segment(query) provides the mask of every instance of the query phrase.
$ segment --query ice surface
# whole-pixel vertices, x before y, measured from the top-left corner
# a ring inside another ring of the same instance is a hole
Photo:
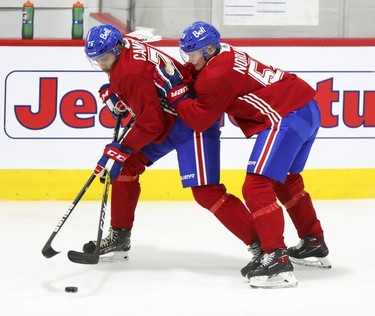
[[[192,202],[140,202],[136,215],[129,261],[110,263],[101,263],[93,266],[76,264],[69,261],[66,255],[68,250],[81,250],[83,243],[96,237],[99,216],[100,202],[80,202],[52,243],[53,249],[62,252],[49,260],[42,256],[41,250],[58,222],[71,202],[0,202],[0,237],[2,243],[0,289],[0,314],[6,316],[43,315],[72,315],[183,316],[302,315],[365,315],[374,314],[373,291],[375,284],[375,275],[373,270],[375,259],[372,236],[375,222],[375,200],[341,200],[337,201],[315,201],[316,208],[324,229],[326,241],[330,249],[331,270],[295,266],[295,275],[299,281],[297,288],[270,290],[251,289],[239,271],[251,259],[245,246],[225,229],[209,212]],[[296,244],[299,240],[289,219],[286,215],[285,239],[289,246]],[[67,286],[78,286],[78,293],[67,293],[63,290]],[[105,230],[108,228],[109,214],[107,214]]]

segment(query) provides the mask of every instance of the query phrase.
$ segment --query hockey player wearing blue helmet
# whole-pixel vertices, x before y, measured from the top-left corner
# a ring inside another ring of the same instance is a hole
[[[288,287],[297,285],[297,281],[293,274],[293,262],[327,268],[331,267],[321,225],[318,219],[309,194],[305,189],[301,173],[305,165],[320,125],[320,111],[314,99],[315,90],[296,75],[262,63],[246,53],[220,41],[220,32],[209,23],[199,21],[193,23],[183,31],[179,41],[181,55],[185,62],[190,64],[195,68],[197,77],[194,86],[196,97],[182,99],[170,105],[187,125],[198,131],[203,131],[214,121],[225,113],[230,114],[247,138],[257,135],[256,140],[247,164],[245,181],[242,189],[245,202],[252,214],[260,241],[261,247],[264,252],[260,260],[253,260],[241,270],[242,275],[250,279],[250,285],[254,287]],[[278,201],[283,204],[294,224],[301,239],[298,245],[287,249],[283,238],[284,221],[282,208]]]
[[[190,71],[173,58],[155,47],[130,36],[123,37],[117,29],[110,25],[102,25],[92,28],[88,33],[85,44],[85,54],[93,64],[108,74],[109,82],[100,92],[102,99],[114,113],[118,113],[125,109],[134,115],[135,121],[132,127],[119,144],[111,143],[106,146],[94,172],[99,176],[106,172],[110,174],[112,186],[111,209],[111,225],[109,235],[100,242],[100,255],[112,252],[116,253],[130,250],[130,236],[135,217],[135,211],[141,190],[139,177],[148,167],[170,152],[176,150],[181,181],[184,188],[190,188],[197,203],[208,210],[230,231],[248,246],[254,243],[257,237],[251,215],[240,199],[228,193],[224,185],[220,183],[220,138],[219,120],[215,121],[209,128],[204,131],[197,133],[186,125],[171,109],[160,104],[160,98],[166,96],[169,102],[183,96],[191,79]],[[96,247],[96,241],[90,241],[84,245],[83,250],[87,253],[92,253]]]

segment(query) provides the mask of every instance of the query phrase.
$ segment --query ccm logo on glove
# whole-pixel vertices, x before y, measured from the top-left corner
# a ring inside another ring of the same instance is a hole
[[[94,174],[101,177],[105,174],[106,170],[109,174],[111,179],[111,183],[120,175],[123,165],[125,161],[131,154],[133,150],[123,147],[120,143],[113,142],[105,146],[102,156],[98,162],[96,167],[94,170]]]
[[[119,162],[124,162],[127,158],[129,155],[130,154],[126,154],[126,156],[123,154],[119,152],[117,148],[113,148],[107,147],[106,149],[105,147],[104,154],[107,156]]]

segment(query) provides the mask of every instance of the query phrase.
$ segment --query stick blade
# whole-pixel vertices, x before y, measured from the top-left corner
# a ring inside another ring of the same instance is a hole
[[[50,258],[60,253],[60,251],[56,251],[49,245],[45,245],[42,250],[42,253],[44,257],[49,258]]]
[[[86,264],[98,264],[99,260],[99,255],[95,254],[97,253],[89,254],[86,253],[70,250],[67,255],[68,255],[69,260],[75,263]]]

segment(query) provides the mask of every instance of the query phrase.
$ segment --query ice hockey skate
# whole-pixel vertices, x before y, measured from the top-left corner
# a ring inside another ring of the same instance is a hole
[[[327,246],[324,240],[324,237],[320,238],[310,237],[306,237],[301,239],[297,246],[288,248],[288,254],[290,259],[293,263],[302,265],[309,266],[331,269],[331,264],[328,258],[329,251]]]
[[[293,266],[289,259],[287,254],[287,250],[283,248],[275,248],[272,252],[268,253],[264,253],[261,259],[261,264],[254,270],[249,271],[247,276],[250,280],[250,286],[254,288],[262,288],[266,289],[279,288],[284,288],[293,287],[297,286],[298,282],[293,273]]]
[[[261,259],[264,253],[260,246],[259,240],[255,240],[248,248],[248,250],[253,256],[249,263],[244,267],[241,269],[241,273],[243,277],[247,277],[248,273],[252,270],[255,270],[261,263]]]
[[[110,226],[108,236],[101,240],[100,249],[100,253],[99,262],[110,262],[124,260],[129,260],[128,251],[130,250],[131,244],[130,235],[131,237],[131,229],[114,229]],[[96,241],[90,241],[83,245],[83,252],[91,254],[94,253],[96,245]]]

